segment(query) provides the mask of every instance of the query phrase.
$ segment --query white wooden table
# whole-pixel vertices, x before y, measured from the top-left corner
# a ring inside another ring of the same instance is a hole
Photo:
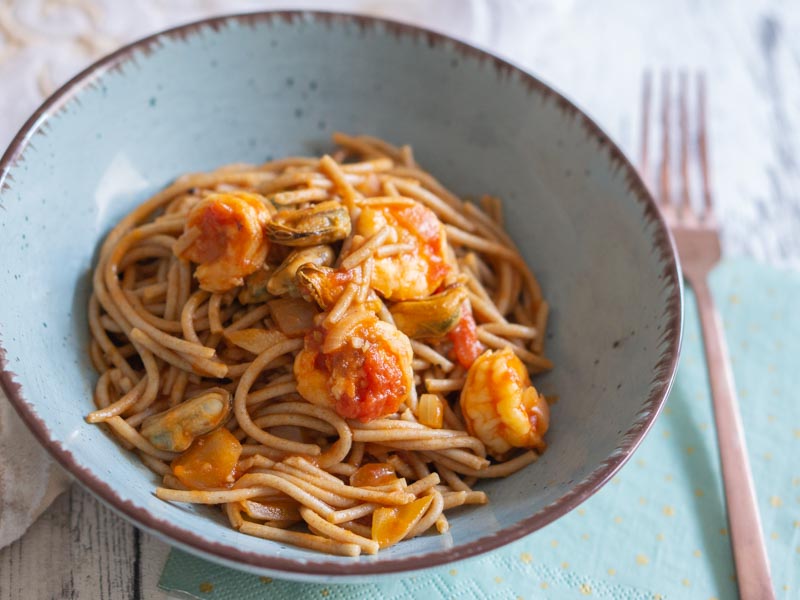
[[[428,25],[492,49],[535,72],[571,97],[602,125],[632,155],[637,149],[641,76],[645,67],[705,69],[709,81],[712,169],[727,255],[751,256],[776,265],[800,269],[800,46],[800,4],[741,0],[715,4],[685,0],[598,2],[591,0],[462,0],[381,2],[361,0],[322,0],[297,4],[302,7],[359,10]],[[124,3],[113,0],[0,0],[0,144],[4,147],[25,118],[53,88],[96,57],[118,45],[164,27],[220,12],[222,1],[173,0],[166,9],[156,0]],[[169,546],[123,522],[77,485],[72,487],[16,542],[0,551],[0,600],[24,598],[167,598],[156,586]],[[225,1],[226,12],[285,6],[287,2]]]

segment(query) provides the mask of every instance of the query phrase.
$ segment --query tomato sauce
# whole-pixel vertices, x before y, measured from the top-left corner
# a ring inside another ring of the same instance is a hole
[[[477,358],[484,351],[484,347],[477,337],[477,329],[469,301],[466,301],[462,304],[460,321],[453,330],[448,333],[448,337],[453,343],[453,350],[456,358],[460,365],[468,369]]]
[[[358,419],[364,423],[395,412],[408,391],[404,382],[403,373],[397,357],[382,344],[372,341],[364,348],[355,348],[348,343],[343,347],[330,354],[326,354],[320,351],[324,330],[318,329],[306,335],[306,347],[317,352],[314,361],[314,368],[327,374],[331,389],[337,388],[335,411],[344,418]]]
[[[395,412],[406,393],[402,372],[394,355],[380,348],[378,344],[372,343],[364,352],[356,349],[336,354],[334,360],[333,378],[346,377],[350,383],[349,389],[337,399],[336,410],[342,417],[358,419],[364,423]]]
[[[362,466],[350,476],[350,486],[362,487],[388,485],[397,480],[394,468],[390,465],[386,463],[369,463]]]

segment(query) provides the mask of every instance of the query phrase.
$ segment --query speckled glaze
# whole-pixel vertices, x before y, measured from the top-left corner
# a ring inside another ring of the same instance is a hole
[[[604,133],[568,101],[535,78],[482,51],[431,32],[376,19],[333,14],[285,12],[214,19],[168,31],[126,47],[87,69],[56,93],[25,125],[0,162],[0,361],[3,389],[40,442],[84,485],[122,515],[173,544],[223,564],[283,578],[356,581],[370,575],[416,570],[485,552],[538,529],[575,507],[609,480],[638,445],[655,418],[672,383],[681,341],[682,289],[671,238],[634,169]],[[538,276],[552,308],[547,354],[556,362],[556,371],[535,380],[542,391],[561,396],[554,408],[548,450],[537,463],[509,478],[482,484],[492,503],[452,513],[450,533],[407,541],[376,556],[356,559],[331,557],[239,534],[213,509],[164,503],[151,494],[157,479],[131,454],[121,450],[102,428],[86,424],[95,376],[87,357],[89,275],[100,240],[121,216],[182,173],[209,169],[221,164],[324,151],[332,130],[371,134],[414,146],[418,161],[461,195],[496,194],[505,200],[508,229]]]

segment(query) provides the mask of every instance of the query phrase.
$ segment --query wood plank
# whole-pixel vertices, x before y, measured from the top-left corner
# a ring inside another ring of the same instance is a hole
[[[140,588],[142,592],[141,599],[146,600],[165,600],[172,597],[158,587],[158,581],[170,550],[170,546],[156,538],[144,532],[140,532],[139,542],[140,546],[140,565],[139,574]]]
[[[15,600],[19,598],[53,599],[90,598],[102,600],[137,597],[133,566],[136,557],[134,528],[111,512],[78,486],[74,486],[57,500],[20,540],[0,551],[0,600]]]

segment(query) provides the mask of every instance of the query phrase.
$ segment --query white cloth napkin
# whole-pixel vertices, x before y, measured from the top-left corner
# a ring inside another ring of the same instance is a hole
[[[0,547],[9,544],[21,536],[58,495],[68,487],[69,479],[65,472],[52,462],[44,449],[34,439],[0,391]]]

